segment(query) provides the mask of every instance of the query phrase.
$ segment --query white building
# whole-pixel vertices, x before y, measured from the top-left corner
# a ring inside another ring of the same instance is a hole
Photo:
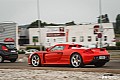
[[[44,45],[45,42],[45,39],[46,39],[46,28],[40,28],[40,31],[39,28],[29,28],[29,45],[40,45],[40,42],[41,44]],[[39,32],[41,32],[39,33]],[[36,40],[34,41],[34,40]],[[39,36],[40,35],[40,36]],[[40,37],[40,38],[39,38]]]
[[[15,44],[17,49],[18,49],[19,45],[18,47],[18,27],[16,23],[14,22],[4,22],[0,23],[0,42],[13,43]]]
[[[66,43],[66,27],[68,26],[47,26],[46,29],[46,33],[45,46],[47,47],[52,46],[59,43]]]
[[[47,26],[44,28],[40,28],[40,37],[41,37],[39,40],[39,29],[37,28],[30,28],[29,31],[29,35],[30,45],[33,45],[34,43],[33,39],[37,39],[36,45],[40,45],[38,44],[42,43],[45,47],[49,47],[59,43],[78,43],[84,45],[100,44],[99,43],[99,39],[97,34],[99,31],[99,24],[90,24],[88,25],[80,25],[64,26]],[[113,24],[111,23],[103,23],[102,26],[104,28],[103,31],[102,40],[102,44],[103,46],[107,45],[111,46],[115,46],[115,42],[112,42],[115,37],[114,33]],[[40,40],[41,42],[39,42]]]
[[[79,43],[83,45],[84,45],[99,44],[100,42],[100,38],[98,38],[98,34],[97,33],[99,32],[99,28],[97,28],[101,25],[97,24],[91,24],[89,25],[82,25],[68,26],[66,28],[68,31],[68,42],[73,43]],[[108,45],[111,46],[115,46],[115,42],[113,42],[114,37],[115,39],[114,31],[112,23],[103,23],[102,25],[103,29],[102,42],[103,47],[104,46]]]

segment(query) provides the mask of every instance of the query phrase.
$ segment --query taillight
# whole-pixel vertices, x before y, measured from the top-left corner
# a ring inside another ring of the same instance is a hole
[[[8,51],[8,48],[6,46],[2,46],[2,50],[7,51]]]

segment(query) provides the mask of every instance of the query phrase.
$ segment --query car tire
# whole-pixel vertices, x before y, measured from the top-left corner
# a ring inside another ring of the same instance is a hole
[[[3,56],[0,55],[0,63],[4,62],[4,60]]]
[[[94,64],[96,67],[101,67],[105,65],[105,63],[98,63]]]
[[[70,62],[71,66],[75,68],[82,67],[84,66],[83,63],[82,57],[79,55],[81,54],[75,53],[73,54],[72,54],[70,58]]]
[[[15,59],[10,60],[11,63],[13,63],[17,60]]]
[[[35,55],[32,55],[31,59],[31,63],[33,67],[37,67],[41,65],[40,61],[41,61],[39,56],[37,54],[33,54]]]

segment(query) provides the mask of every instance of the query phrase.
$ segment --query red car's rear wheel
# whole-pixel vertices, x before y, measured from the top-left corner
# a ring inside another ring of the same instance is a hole
[[[76,68],[82,66],[83,65],[82,58],[78,53],[73,53],[75,54],[72,54],[70,59],[71,65],[71,66]]]
[[[37,67],[38,65],[39,67],[41,63],[40,62],[40,57],[36,54],[31,57],[31,62],[32,66]]]

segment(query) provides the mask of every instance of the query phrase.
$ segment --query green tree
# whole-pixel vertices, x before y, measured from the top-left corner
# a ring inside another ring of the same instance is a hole
[[[118,14],[116,18],[116,29],[120,29],[120,14]]]
[[[38,21],[40,22],[40,28],[44,28],[46,26],[59,26],[61,24],[57,24],[51,23],[49,24],[45,22],[43,22],[40,20],[37,20],[33,22],[29,25],[28,29],[29,28],[38,28]]]
[[[66,23],[64,24],[68,26],[72,25],[76,25],[74,21],[69,22]]]
[[[116,17],[116,23],[115,32],[116,34],[120,34],[120,15],[119,13]]]
[[[100,22],[105,23],[109,23],[109,21],[108,14],[104,14],[106,15],[102,15],[98,17],[98,23],[102,23]],[[101,19],[101,20],[100,21],[100,19]]]
[[[28,28],[38,28],[38,21],[40,22],[40,27],[43,28],[45,26],[43,24],[46,24],[41,22],[43,21],[39,20],[35,20],[37,21],[32,22],[29,26]]]

